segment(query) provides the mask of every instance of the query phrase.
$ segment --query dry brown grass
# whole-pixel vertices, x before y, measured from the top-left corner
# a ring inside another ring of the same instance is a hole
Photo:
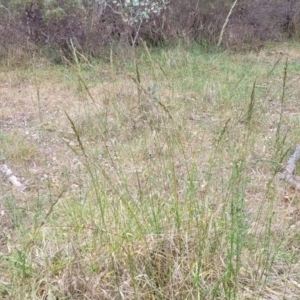
[[[130,64],[117,70],[117,66],[98,64],[62,68],[43,64],[24,69],[9,70],[4,68],[0,74],[0,121],[1,157],[29,188],[23,193],[14,190],[4,178],[1,182],[1,211],[0,220],[3,231],[0,237],[0,290],[2,299],[284,299],[296,299],[300,296],[299,261],[299,192],[273,177],[299,140],[298,95],[299,70],[296,46],[282,45],[259,53],[246,55],[206,54],[194,49],[189,51],[179,48],[152,53],[152,63],[147,53],[141,53],[138,64],[141,78],[140,90],[132,77],[137,81],[137,74]],[[284,61],[289,56],[285,99],[281,103]],[[256,84],[254,106],[250,109],[250,97],[254,80]],[[84,84],[78,78],[79,73]]]

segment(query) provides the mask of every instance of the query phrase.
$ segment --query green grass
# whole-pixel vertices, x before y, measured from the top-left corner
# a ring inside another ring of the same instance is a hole
[[[13,99],[3,110],[1,119],[11,125],[1,127],[1,157],[26,182],[29,189],[23,194],[13,190],[5,180],[1,186],[1,201],[3,233],[0,237],[0,294],[3,299],[281,299],[296,299],[300,295],[299,278],[300,269],[298,195],[288,184],[278,180],[275,175],[293,150],[299,136],[298,95],[296,83],[299,79],[297,59],[290,55],[289,61],[279,55],[268,55],[268,49],[256,54],[205,53],[195,46],[187,49],[181,46],[173,49],[150,50],[145,47],[139,50],[133,60],[126,61],[117,56],[110,62],[95,61],[89,64],[85,61],[65,68],[44,64],[38,68],[5,70],[0,74],[3,102]],[[30,122],[24,124],[17,119],[21,116],[30,116]],[[286,46],[292,54],[296,46]]]

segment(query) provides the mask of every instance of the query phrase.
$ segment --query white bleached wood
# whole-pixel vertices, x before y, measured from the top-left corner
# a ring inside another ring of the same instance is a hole
[[[290,158],[289,159],[286,166],[278,175],[279,179],[285,180],[286,181],[292,185],[295,189],[300,190],[300,183],[298,179],[292,174],[294,173],[296,168],[296,164],[300,156],[300,146],[298,143],[294,152]]]
[[[2,164],[0,167],[0,170],[3,175],[7,177],[7,178],[10,182],[10,183],[21,191],[24,191],[26,188],[26,186],[21,183],[18,178],[14,175],[12,171],[6,164]]]

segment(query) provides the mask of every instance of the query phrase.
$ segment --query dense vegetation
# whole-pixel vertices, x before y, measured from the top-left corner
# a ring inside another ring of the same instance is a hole
[[[229,0],[188,0],[184,1],[178,0],[125,1],[121,0],[85,0],[79,1],[69,0],[65,1],[55,0],[50,1],[42,0],[3,0],[0,9],[0,53],[2,57],[11,49],[18,47],[18,52],[23,51],[33,53],[40,50],[40,46],[52,51],[56,50],[56,55],[69,55],[71,42],[80,51],[98,57],[107,55],[107,49],[130,44],[140,44],[141,39],[151,46],[160,46],[181,41],[187,43],[195,41],[207,47],[212,47],[219,43],[223,47],[237,50],[260,49],[266,41],[278,41],[288,38],[298,39],[300,34],[300,2],[295,0],[267,0],[253,1],[241,0],[237,1]]]

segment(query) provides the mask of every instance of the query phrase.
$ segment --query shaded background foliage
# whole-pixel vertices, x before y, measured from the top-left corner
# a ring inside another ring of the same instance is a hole
[[[124,1],[87,0],[2,0],[0,7],[0,56],[4,57],[8,52],[13,50],[20,53],[37,51],[40,47],[65,55],[70,54],[70,42],[78,50],[97,57],[102,56],[106,49],[116,45],[138,45],[141,39],[151,46],[159,46],[180,41],[190,42],[196,41],[208,47],[215,46],[230,9],[234,1],[230,0],[170,0],[159,14],[152,13],[142,20],[137,18],[134,23],[125,18]],[[258,0],[254,1],[240,0],[235,7],[224,32],[222,47],[235,50],[258,49],[263,46],[266,41],[278,41],[289,38],[298,39],[300,35],[300,2],[296,0]],[[139,12],[143,9],[141,5]]]

